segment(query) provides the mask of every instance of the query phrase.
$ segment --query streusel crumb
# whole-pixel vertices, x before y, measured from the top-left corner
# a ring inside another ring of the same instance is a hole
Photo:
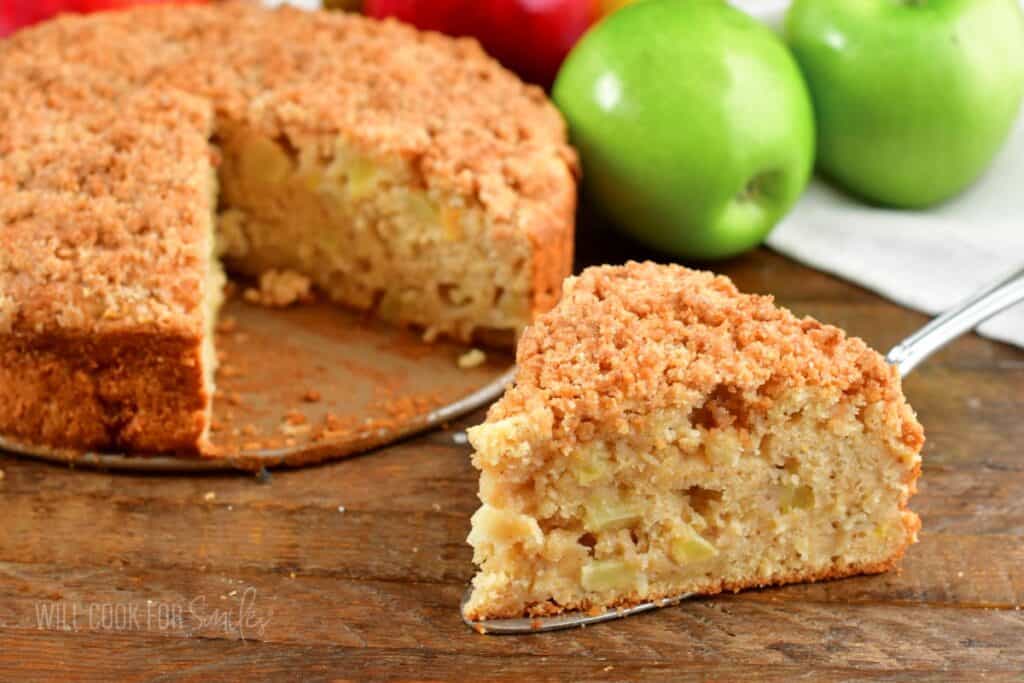
[[[264,272],[259,278],[259,289],[245,289],[244,297],[246,301],[269,307],[287,307],[299,302],[308,302],[313,299],[312,282],[309,278],[294,271],[273,269]]]

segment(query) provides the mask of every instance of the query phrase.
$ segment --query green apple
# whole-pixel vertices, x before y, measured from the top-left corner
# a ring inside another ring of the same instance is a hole
[[[901,207],[924,207],[949,198],[968,186],[982,173],[1008,135],[1024,92],[1024,18],[1017,0],[795,0],[786,18],[786,36],[808,81],[816,109],[819,168],[848,191],[877,203]]]
[[[763,25],[719,0],[648,0],[623,7],[590,30],[570,53],[556,81],[552,95],[568,121],[573,142],[582,157],[585,193],[616,225],[644,243],[678,256],[702,259],[727,258],[757,245],[802,193],[813,165],[813,107],[798,67],[781,40]]]

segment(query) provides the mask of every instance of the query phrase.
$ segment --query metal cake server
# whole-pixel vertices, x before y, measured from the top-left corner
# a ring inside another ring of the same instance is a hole
[[[905,376],[930,355],[983,322],[1017,303],[1024,301],[1024,266],[1016,270],[977,292],[960,304],[939,316],[895,346],[886,356],[886,360],[900,371],[901,376]]]
[[[957,306],[939,316],[892,348],[886,356],[886,361],[897,368],[901,376],[905,376],[933,353],[987,319],[1024,300],[1024,266],[981,290]],[[516,635],[540,633],[590,625],[621,618],[667,606],[676,605],[693,594],[686,594],[638,604],[629,608],[615,609],[596,614],[573,612],[550,617],[518,618],[471,621],[464,616],[464,609],[471,592],[467,590],[462,601],[463,622],[479,633],[503,635]]]

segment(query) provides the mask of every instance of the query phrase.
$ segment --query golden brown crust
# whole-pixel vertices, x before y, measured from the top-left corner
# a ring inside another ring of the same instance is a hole
[[[204,429],[207,398],[203,386],[199,339],[158,334],[110,334],[71,336],[21,334],[0,336],[0,434],[28,444],[121,452],[167,452],[194,453]]]
[[[488,413],[490,422],[543,405],[554,415],[554,436],[558,439],[586,439],[595,432],[615,433],[628,428],[630,410],[639,405],[646,411],[688,403],[694,395],[708,395],[723,386],[749,406],[766,406],[779,389],[809,385],[862,393],[868,402],[885,402],[888,420],[894,423],[903,443],[917,451],[923,443],[923,430],[903,398],[897,371],[859,338],[849,337],[842,330],[807,317],[799,319],[786,309],[775,306],[770,296],[741,294],[728,278],[675,265],[630,262],[625,265],[592,267],[568,281],[558,308],[538,318],[524,334],[518,346],[516,383]]]
[[[212,6],[152,7],[81,17],[68,16],[18,34],[0,49],[0,59],[56,59],[89,66],[134,82],[172,86],[213,101],[219,118],[272,139],[302,140],[343,138],[350,146],[371,156],[398,155],[413,163],[427,186],[468,197],[483,205],[497,237],[527,233],[534,247],[532,310],[547,310],[555,302],[561,280],[571,272],[576,156],[567,143],[564,121],[539,88],[525,85],[484,53],[475,41],[420,31],[391,20],[382,22],[346,13],[304,12],[287,8],[271,11],[244,2]]]

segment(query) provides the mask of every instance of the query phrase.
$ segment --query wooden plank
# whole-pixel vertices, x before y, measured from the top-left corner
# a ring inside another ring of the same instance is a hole
[[[323,510],[333,516],[340,504],[349,512],[389,512],[471,514],[478,506],[476,473],[469,464],[469,450],[462,447],[441,448],[417,443],[359,460],[318,469],[279,472],[269,484],[260,484],[248,476],[231,476],[175,479],[69,471],[39,463],[9,460],[4,463],[6,475],[0,486],[4,498],[28,500],[26,510],[32,509],[32,502],[56,506],[66,497],[69,486],[75,488],[75,495],[99,509],[116,505],[128,510],[143,510],[150,506],[191,506],[206,510],[221,508],[226,512],[240,513],[247,507],[269,511]],[[930,432],[919,493],[911,505],[926,518],[926,527],[965,533],[1008,533],[1024,521],[1024,501],[1019,494],[1024,488],[1024,463],[1013,445],[1005,443],[1005,436],[1024,435],[1019,428],[1009,427],[1003,435],[994,434],[992,448],[981,457],[955,441],[955,427]],[[432,449],[429,470],[416,465],[419,448]],[[390,476],[387,496],[381,495],[380,489],[360,484],[377,481],[384,475]],[[978,426],[975,442],[982,441],[985,428]],[[403,458],[412,464],[401,467]],[[964,424],[964,433],[972,430]]]
[[[453,637],[442,650],[416,644],[410,647],[341,646],[311,640],[304,643],[256,643],[235,638],[175,636],[127,631],[56,633],[44,630],[1,627],[0,637],[7,650],[21,653],[8,672],[41,677],[68,671],[104,671],[119,678],[139,677],[143,672],[190,678],[225,676],[230,673],[306,680],[355,677],[374,679],[442,679],[460,671],[477,678],[561,680],[699,675],[734,677],[749,671],[785,676],[798,674],[842,678],[912,671],[917,675],[955,676],[956,672],[1015,674],[1024,667],[1019,635],[1024,625],[1024,615],[1017,611],[928,608],[849,607],[840,612],[825,604],[794,611],[790,606],[716,599],[626,620],[613,627],[513,638],[480,636],[469,631]]]
[[[246,514],[248,507],[272,513],[319,510],[329,519],[336,517],[338,504],[355,513],[396,511],[469,516],[476,508],[476,478],[465,449],[434,450],[429,471],[419,467],[398,468],[395,461],[405,459],[415,462],[418,445],[411,444],[389,452],[329,467],[278,473],[270,484],[262,485],[248,477],[154,478],[69,471],[25,460],[6,462],[6,476],[0,486],[5,500],[20,499],[19,512],[32,510],[36,502],[47,507],[60,507],[70,486],[89,509],[90,519],[99,510],[115,506],[144,515],[146,510],[163,508],[166,516],[182,505],[204,510],[218,509],[233,519]],[[1024,465],[1013,448],[996,449],[1005,456],[1006,465],[996,467],[971,460],[951,464],[934,445],[934,439],[925,458],[925,472],[911,506],[923,517],[925,533],[940,532],[964,535],[1024,534]],[[18,528],[30,528],[31,521],[18,521],[13,507],[5,506],[9,531],[0,530],[0,540]],[[392,474],[387,497],[359,482],[376,481],[380,472]],[[216,493],[213,502],[203,499],[208,492]]]
[[[1024,531],[1024,472],[1017,470],[991,469],[981,466],[968,468],[937,464],[926,459],[924,473],[919,482],[919,494],[912,499],[911,506],[923,519],[924,534],[991,535],[1022,536]]]
[[[925,427],[927,441],[925,449],[925,467],[938,465],[965,464],[1003,470],[1020,470],[1024,465],[1020,457],[1020,445],[1024,436],[1024,421],[1020,417],[1024,412],[1024,369],[1005,369],[983,372],[962,369],[956,370],[940,367],[926,367],[908,377],[905,383],[905,392]]]
[[[116,563],[132,566],[173,567],[201,567],[236,570],[264,567],[281,572],[299,568],[309,572],[400,581],[464,581],[469,574],[468,551],[463,542],[470,528],[467,515],[379,510],[367,511],[263,505],[244,511],[227,505],[151,500],[103,500],[80,497],[46,499],[15,494],[4,497],[6,522],[0,535],[0,559],[82,566],[104,566]]]
[[[466,584],[347,579],[342,573],[219,568],[104,566],[4,562],[0,564],[0,625],[10,628],[106,632],[115,629],[152,632],[171,637],[223,637],[276,642],[317,642],[366,647],[429,647],[443,651],[456,641],[461,651],[473,652],[490,647],[491,639],[463,639],[469,632],[458,618],[458,604]],[[1016,612],[1024,602],[1024,551],[1016,537],[961,538],[936,535],[924,538],[918,554],[910,554],[902,570],[879,576],[747,592],[727,597],[728,603],[761,603],[800,612],[829,609],[840,613],[852,607],[985,608]],[[617,638],[618,625],[578,631],[564,637],[552,654],[598,643],[610,652],[615,643],[603,643],[605,637]],[[636,632],[622,655],[658,636],[671,617],[643,620],[648,629]],[[537,652],[537,643],[528,639],[502,639],[507,652]],[[691,601],[678,608],[686,613],[697,609],[694,605],[723,600],[721,596],[704,601]],[[1004,563],[991,563],[991,557],[1003,557]],[[227,615],[228,624],[215,617]]]
[[[437,511],[470,514],[476,509],[477,473],[469,463],[469,447],[455,444],[451,432],[445,435],[446,446],[420,438],[385,450],[322,467],[274,471],[266,484],[246,473],[193,476],[156,476],[141,474],[111,474],[86,470],[75,471],[52,465],[24,460],[16,468],[8,467],[8,474],[0,485],[5,495],[23,494],[44,500],[66,498],[71,485],[77,497],[95,498],[98,504],[133,506],[162,502],[177,505],[191,505],[208,509],[248,505],[283,511],[293,511],[302,508],[337,511],[339,504],[352,511],[431,512]]]

